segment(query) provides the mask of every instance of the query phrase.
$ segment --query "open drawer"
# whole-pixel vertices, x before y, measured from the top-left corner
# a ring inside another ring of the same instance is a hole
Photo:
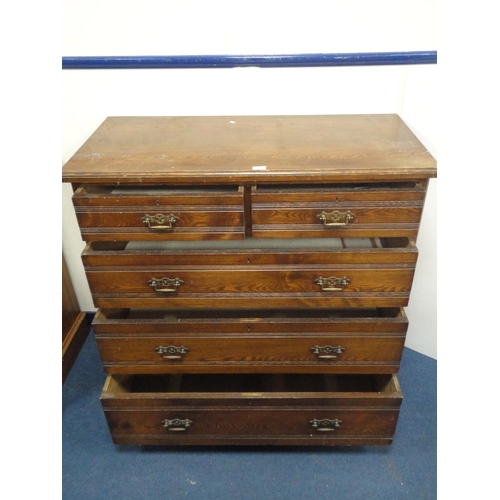
[[[249,239],[239,242],[131,242],[124,249],[109,250],[104,243],[87,245],[82,255],[87,277],[96,307],[171,308],[235,308],[358,307],[403,307],[408,304],[418,253],[413,241],[407,238],[391,239],[353,239],[332,238],[328,239],[263,240]]]
[[[248,310],[104,309],[98,311],[92,324],[105,371],[114,374],[185,373],[395,373],[399,369],[408,323],[404,310],[400,308],[386,309],[346,309]]]
[[[415,182],[353,183],[315,185],[311,184],[287,185],[257,185],[252,188],[252,235],[256,238],[295,238],[299,237],[316,238],[345,237],[384,237],[417,236],[425,198],[427,181],[423,180]]]
[[[397,378],[393,375],[273,375],[240,374],[232,375],[109,375],[100,398],[114,442],[118,444],[225,445],[350,445],[391,444],[396,427],[402,398]]]
[[[168,186],[129,187],[88,185],[79,187],[73,196],[73,202],[83,241],[98,241],[173,240],[244,239],[244,214],[243,187],[233,186],[206,187]]]

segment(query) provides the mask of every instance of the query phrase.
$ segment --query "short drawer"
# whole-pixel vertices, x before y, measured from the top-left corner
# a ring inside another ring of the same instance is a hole
[[[109,375],[100,398],[113,440],[116,444],[155,445],[384,445],[392,442],[403,398],[395,375],[282,375],[237,374],[233,375]]]
[[[272,185],[257,185],[252,188],[252,236],[258,238],[339,237],[388,237],[417,236],[426,192],[426,181],[417,182],[369,183],[348,184],[280,186]]]
[[[399,241],[349,241],[330,239],[321,241],[321,245],[314,241],[312,249],[307,246],[312,241],[290,241],[290,246],[274,248],[262,240],[251,240],[250,243],[262,243],[257,251],[245,243],[234,242],[236,246],[205,246],[206,250],[185,245],[181,246],[129,245],[123,250],[111,251],[101,250],[95,245],[88,246],[83,253],[85,270],[96,307],[104,308],[111,307],[244,308],[327,307],[403,307],[407,305],[411,289],[418,252],[412,242],[407,239]]]
[[[271,311],[237,310],[199,310],[109,309],[99,310],[94,318],[93,327],[105,371],[114,374],[185,373],[392,373],[398,371],[409,321],[402,308],[387,309],[275,310]]]
[[[225,239],[242,239],[244,235],[244,218],[243,187],[233,186],[212,188],[178,187],[118,187],[80,186],[72,197],[83,241],[185,240]]]

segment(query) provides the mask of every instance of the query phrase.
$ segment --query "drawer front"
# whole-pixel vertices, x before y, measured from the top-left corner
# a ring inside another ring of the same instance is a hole
[[[404,345],[404,337],[377,337],[373,338],[358,336],[342,337],[333,335],[320,337],[311,335],[290,337],[285,334],[283,336],[263,337],[239,337],[234,336],[214,337],[194,335],[189,337],[163,336],[152,337],[148,336],[107,337],[103,335],[97,335],[97,343],[106,373],[205,373],[214,372],[263,373],[277,371],[284,373],[394,373],[398,371]]]
[[[255,186],[252,192],[252,235],[258,238],[339,237],[384,237],[417,236],[425,197],[426,188],[424,183],[409,183],[342,185],[320,186]]]
[[[308,410],[289,408],[285,409],[261,410],[246,408],[232,410],[209,410],[199,411],[181,407],[174,410],[118,411],[104,411],[114,442],[118,444],[175,444],[179,445],[198,444],[235,444],[239,443],[252,444],[279,444],[342,445],[391,444],[399,414],[397,409],[387,410],[338,410],[319,408]],[[325,419],[341,421],[339,429],[325,431],[319,430],[311,422]],[[163,426],[162,421],[177,420],[189,421],[189,427],[184,431],[171,431]]]
[[[414,268],[400,267],[371,269],[354,267],[339,268],[322,266],[311,269],[271,270],[265,268],[212,270],[182,269],[173,268],[106,270],[91,267],[86,269],[87,278],[97,307],[262,307],[266,308],[307,306],[328,307],[390,307],[407,305],[414,274]]]
[[[271,270],[265,268],[242,270],[238,269],[214,270],[207,270],[168,268],[159,267],[153,270],[144,270],[124,269],[119,271],[87,269],[90,286],[98,294],[113,293],[136,294],[149,294],[153,293],[157,296],[172,296],[218,294],[240,295],[249,294],[262,294],[266,295],[281,294],[295,295],[300,293],[327,295],[361,293],[375,293],[410,292],[414,269],[402,268],[389,268],[367,269],[350,266],[342,269],[323,266],[311,269]],[[326,281],[333,274],[338,275],[337,281],[332,278],[331,283]]]
[[[105,370],[109,373],[234,373],[271,373],[394,373],[398,371],[408,325],[404,310],[395,308],[383,310],[330,310],[326,312],[315,310],[288,311],[284,310],[266,312],[260,311],[218,311],[202,310],[197,312],[182,310],[99,310],[94,319],[93,327]]]
[[[145,188],[128,189],[81,187],[74,193],[73,202],[83,240],[88,241],[118,241],[191,240],[244,239],[244,230],[243,187],[225,190],[195,189],[161,189]]]
[[[211,381],[202,375],[203,384],[208,388],[204,393],[184,392],[146,393],[147,386],[133,393],[113,391],[117,376],[109,376],[100,399],[115,443],[152,444],[202,444],[215,443],[228,444],[242,442],[254,444],[389,444],[392,440],[395,430],[402,398],[396,378],[388,376],[382,385],[370,387],[370,392],[358,392],[357,383],[346,388],[337,385],[337,379],[331,379],[331,387],[317,382],[334,376],[318,376],[310,381],[316,384],[317,392],[313,392],[307,382],[309,376],[301,376],[301,392],[291,391],[285,374],[272,383],[282,392],[276,390],[255,392],[256,385],[247,384],[248,392],[211,392]],[[221,380],[220,376],[214,387],[220,387]],[[231,375],[231,379],[246,377]],[[233,380],[227,384],[235,385]]]
[[[414,274],[417,252],[413,244],[402,248],[351,249],[345,248],[318,251],[304,250],[257,251],[235,250],[223,252],[211,251],[141,251],[103,252],[87,250],[83,256],[87,276],[96,307],[190,307],[194,308],[223,307],[262,308],[299,307],[399,307],[407,305]]]

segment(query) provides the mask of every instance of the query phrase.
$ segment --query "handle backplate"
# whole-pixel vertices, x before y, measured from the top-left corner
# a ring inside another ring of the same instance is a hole
[[[147,214],[142,217],[142,221],[147,224],[150,229],[155,230],[171,231],[173,228],[173,224],[180,218],[172,214],[167,215],[161,214],[151,215]]]
[[[175,346],[171,345],[166,347],[162,346],[156,347],[155,351],[164,359],[174,360],[178,359],[182,359],[183,355],[190,351],[188,347],[182,346]]]
[[[341,346],[333,346],[328,345],[324,346],[315,346],[310,349],[315,354],[316,354],[318,359],[323,359],[327,360],[332,359],[336,359],[338,354],[342,354],[345,350],[345,348]]]
[[[318,218],[323,221],[325,226],[347,226],[350,220],[351,220],[356,216],[350,211],[342,212],[335,210],[329,213],[324,211],[317,215]]]
[[[193,423],[193,421],[186,419],[180,419],[177,418],[173,419],[166,419],[162,421],[162,425],[169,431],[178,432],[182,431],[186,431]]]
[[[342,422],[338,419],[324,419],[318,420],[319,419],[314,419],[308,423],[318,432],[332,432],[336,430],[340,426]]]
[[[175,292],[179,286],[185,283],[177,277],[175,278],[153,278],[148,281],[149,285],[157,292]]]
[[[326,278],[320,277],[314,281],[320,286],[323,291],[343,291],[344,287],[350,283],[350,279],[346,277],[338,278],[334,276]]]

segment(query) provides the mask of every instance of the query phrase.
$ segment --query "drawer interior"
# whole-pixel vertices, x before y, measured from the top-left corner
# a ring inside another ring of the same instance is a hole
[[[199,241],[130,241],[123,250],[130,251],[143,250],[141,251],[198,250],[217,250],[221,251],[236,250],[269,250],[286,249],[320,250],[346,249],[350,250],[363,249],[408,248],[413,248],[413,240],[406,238],[291,238],[284,241],[272,238],[257,238],[247,237],[243,240],[235,240],[219,241],[215,240]],[[102,249],[94,244],[92,248],[96,251]]]
[[[207,393],[223,393],[260,394],[282,392],[287,393],[296,392],[319,393],[388,393],[399,392],[397,379],[391,375],[352,375],[296,374],[233,374],[229,375],[219,374],[176,374],[174,375],[115,375],[109,378],[108,393],[117,394],[174,393],[182,394]]]
[[[291,310],[287,309],[263,310],[257,310],[247,309],[243,310],[235,309],[222,309],[218,310],[208,309],[152,309],[130,308],[106,308],[97,311],[95,318],[100,321],[128,320],[143,321],[149,321],[160,320],[177,324],[186,321],[193,322],[197,320],[204,322],[208,319],[227,320],[236,320],[244,323],[249,322],[268,321],[298,321],[302,322],[328,320],[334,318],[355,318],[368,320],[380,318],[391,319],[406,319],[403,308],[361,308],[329,309],[316,309],[312,308]]]
[[[381,190],[412,189],[426,191],[420,182],[407,181],[405,182],[384,182],[374,183],[376,182],[365,183],[361,182],[357,183],[346,183],[312,184],[290,184],[284,185],[268,184],[255,186],[254,192],[271,193],[289,193],[312,192],[327,192],[350,191],[360,191],[365,190],[374,191]]]
[[[213,195],[226,194],[234,194],[241,192],[242,188],[237,185],[229,185],[207,186],[200,187],[195,185],[191,186],[164,185],[158,186],[129,186],[85,185],[78,188],[75,194],[77,195],[94,194],[99,195],[101,194],[127,196],[157,196],[180,195],[204,195],[209,194]]]

